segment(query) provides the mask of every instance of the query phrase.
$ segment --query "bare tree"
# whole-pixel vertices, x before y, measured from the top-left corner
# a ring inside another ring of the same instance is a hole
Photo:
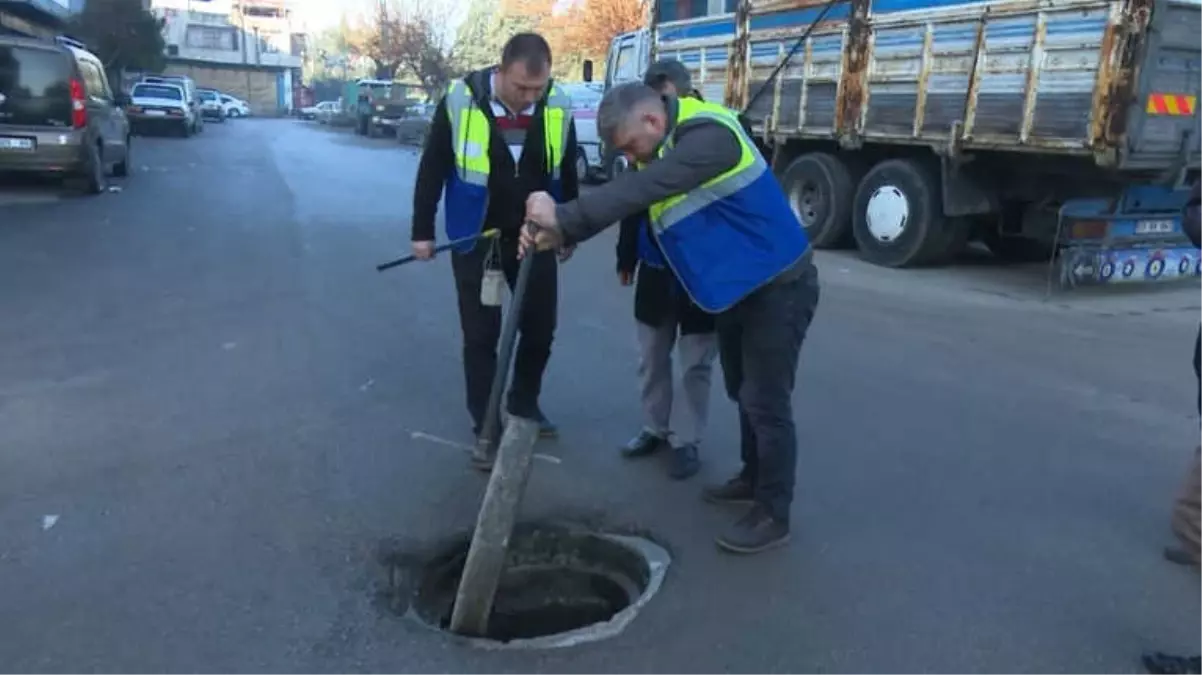
[[[435,98],[441,95],[458,70],[456,65],[451,41],[452,37],[446,28],[449,23],[446,13],[423,3],[407,3],[407,9],[397,15],[395,44],[401,70],[416,78],[428,95]]]

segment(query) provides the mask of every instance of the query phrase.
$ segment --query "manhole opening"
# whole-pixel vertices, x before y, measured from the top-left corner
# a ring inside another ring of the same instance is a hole
[[[643,552],[615,537],[575,530],[569,527],[538,525],[518,525],[510,542],[506,566],[495,600],[486,635],[473,637],[500,643],[516,642],[566,634],[609,622],[626,609],[640,602],[653,580],[653,567]],[[448,630],[455,598],[470,542],[461,541],[423,567],[411,608],[423,622],[444,631]]]

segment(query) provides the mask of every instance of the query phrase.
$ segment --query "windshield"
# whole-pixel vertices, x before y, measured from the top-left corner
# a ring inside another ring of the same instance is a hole
[[[71,121],[71,101],[69,95],[69,80],[70,74],[67,59],[56,50],[0,46],[0,124],[17,124],[69,126]]]
[[[183,100],[182,92],[179,87],[170,85],[148,84],[138,84],[133,89],[131,93],[132,97],[154,98],[176,100]]]
[[[573,109],[595,110],[599,105],[603,95],[600,85],[578,84],[576,85],[567,85],[563,86],[564,92],[570,98]]]
[[[200,98],[205,101],[219,101],[219,96],[215,92],[209,91],[201,91],[200,94]]]

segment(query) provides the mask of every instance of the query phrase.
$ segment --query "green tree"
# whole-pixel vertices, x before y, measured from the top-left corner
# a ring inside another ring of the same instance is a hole
[[[163,34],[163,21],[144,9],[141,0],[89,0],[83,11],[71,19],[69,29],[73,36],[85,42],[90,50],[100,58],[109,72],[128,70],[161,71],[165,64],[165,42]]]

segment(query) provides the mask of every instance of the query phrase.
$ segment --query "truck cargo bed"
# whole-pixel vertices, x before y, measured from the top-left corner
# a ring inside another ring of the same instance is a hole
[[[1010,0],[968,3],[951,0],[853,0],[834,6],[782,72],[748,112],[755,128],[769,137],[833,139],[850,148],[867,142],[928,145],[959,150],[983,149],[1091,156],[1103,167],[1160,171],[1178,162],[1198,166],[1198,98],[1202,46],[1198,0]],[[739,109],[757,92],[826,3],[809,1],[757,0],[740,4],[736,13],[702,19],[664,23],[656,27],[658,57],[677,58],[691,69],[704,96]]]

